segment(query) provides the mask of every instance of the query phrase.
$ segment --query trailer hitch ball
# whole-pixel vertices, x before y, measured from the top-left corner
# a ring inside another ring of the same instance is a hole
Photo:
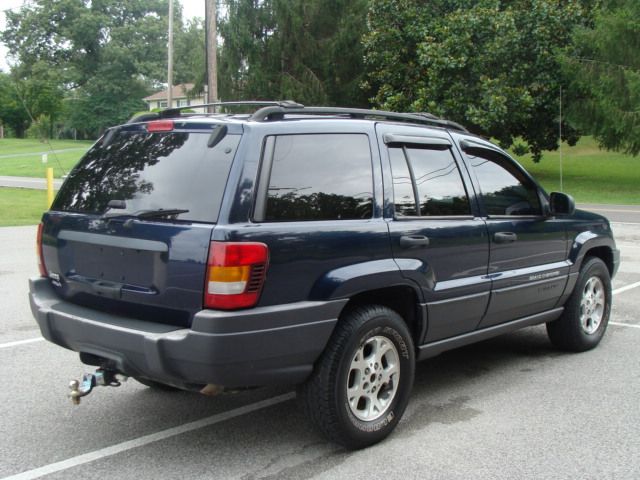
[[[80,399],[81,395],[79,389],[79,382],[76,380],[72,380],[69,384],[69,388],[71,391],[68,396],[70,397],[73,404],[75,405],[79,405],[80,403]]]
[[[116,387],[121,385],[121,381],[126,381],[128,377],[118,374],[116,371],[107,369],[99,369],[94,373],[85,373],[82,377],[82,381],[74,380],[70,381],[69,386],[70,392],[68,395],[74,405],[79,405],[82,397],[87,395],[97,386],[112,386]]]

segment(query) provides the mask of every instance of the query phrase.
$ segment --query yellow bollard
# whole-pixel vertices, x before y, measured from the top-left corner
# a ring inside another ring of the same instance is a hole
[[[53,168],[49,166],[46,170],[47,192],[47,210],[51,207],[54,199],[53,180]]]

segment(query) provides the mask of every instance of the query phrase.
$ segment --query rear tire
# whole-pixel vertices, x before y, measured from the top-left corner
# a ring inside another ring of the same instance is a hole
[[[377,443],[391,433],[399,421],[407,405],[413,383],[415,367],[415,353],[410,333],[401,316],[387,307],[371,305],[357,308],[347,313],[339,322],[315,368],[313,373],[306,383],[299,387],[298,394],[304,410],[319,431],[329,439],[350,449],[358,449]]]
[[[611,283],[609,271],[604,262],[600,258],[592,257],[586,259],[581,269],[573,292],[565,304],[565,310],[560,318],[546,325],[549,338],[556,347],[569,351],[580,352],[592,349],[599,344],[607,328],[611,309]]]

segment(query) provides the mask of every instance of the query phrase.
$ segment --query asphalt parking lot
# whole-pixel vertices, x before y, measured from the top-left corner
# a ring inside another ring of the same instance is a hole
[[[41,340],[27,304],[27,278],[37,272],[34,243],[35,227],[0,227],[0,381],[0,479],[56,478],[93,479],[223,478],[252,479],[344,478],[525,479],[595,478],[636,479],[640,474],[640,407],[640,219],[632,223],[613,223],[623,263],[614,282],[614,305],[609,329],[599,348],[583,354],[565,354],[551,347],[543,327],[534,327],[440,355],[417,366],[415,388],[407,412],[394,434],[382,443],[363,451],[349,452],[323,440],[313,431],[297,407],[292,389],[261,389],[211,398],[184,392],[157,392],[131,381],[118,388],[100,388],[74,408],[67,397],[69,380],[90,369],[81,365],[77,355]]]

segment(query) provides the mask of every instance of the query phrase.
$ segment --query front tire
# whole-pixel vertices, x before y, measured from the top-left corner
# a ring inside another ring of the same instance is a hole
[[[415,353],[410,333],[401,316],[387,307],[372,305],[357,308],[349,312],[341,319],[308,381],[297,390],[304,409],[317,428],[329,439],[350,449],[364,448],[380,441],[392,432],[399,421],[407,405],[413,383],[415,367]]]
[[[612,299],[610,274],[607,267],[600,258],[592,257],[586,259],[580,271],[574,290],[565,305],[565,309],[561,317],[557,320],[547,323],[547,333],[552,343],[557,347],[569,351],[580,352],[592,349],[598,345],[606,330],[610,315]]]

